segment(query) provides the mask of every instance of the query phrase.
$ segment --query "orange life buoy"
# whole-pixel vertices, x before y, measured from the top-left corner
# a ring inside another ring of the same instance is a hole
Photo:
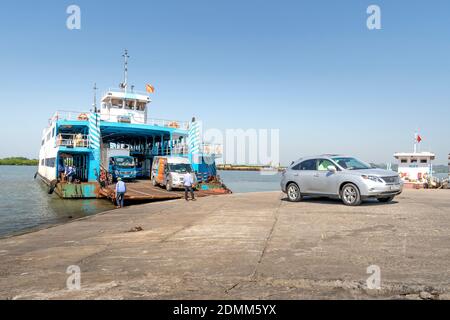
[[[88,119],[88,115],[84,113],[83,113],[79,115],[78,118],[79,121],[87,121]]]
[[[170,124],[169,122],[169,127],[174,128],[179,128],[180,127],[178,123],[179,122],[171,122]]]

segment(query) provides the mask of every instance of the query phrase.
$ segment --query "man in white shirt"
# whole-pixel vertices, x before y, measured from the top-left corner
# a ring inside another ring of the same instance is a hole
[[[116,180],[118,180],[117,185],[116,183],[115,193],[117,205],[117,208],[123,208],[124,206],[124,201],[125,195],[127,191],[126,185],[122,180],[120,177]]]
[[[195,199],[193,187],[194,183],[193,174],[189,173],[191,172],[186,172],[186,173],[184,176],[185,197],[186,201],[189,201],[188,194],[190,191],[192,200],[194,201],[197,199]]]

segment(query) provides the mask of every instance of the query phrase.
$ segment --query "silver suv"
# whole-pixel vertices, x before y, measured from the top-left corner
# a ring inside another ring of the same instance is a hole
[[[382,202],[390,202],[403,191],[403,184],[400,179],[398,173],[391,171],[374,168],[370,165],[353,157],[337,155],[322,155],[320,156],[303,158],[293,163],[282,175],[281,187],[283,192],[287,194],[289,201],[296,202],[301,201],[304,196],[315,196],[335,198],[340,198],[344,204],[351,206],[359,206],[364,199],[375,198]]]

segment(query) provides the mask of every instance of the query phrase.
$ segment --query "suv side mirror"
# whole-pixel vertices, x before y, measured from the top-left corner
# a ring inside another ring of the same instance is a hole
[[[338,169],[334,166],[331,165],[327,167],[327,170],[330,172],[335,173],[337,170]]]

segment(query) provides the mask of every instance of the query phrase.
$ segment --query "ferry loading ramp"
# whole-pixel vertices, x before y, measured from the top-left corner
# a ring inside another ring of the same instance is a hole
[[[125,201],[134,201],[138,202],[143,201],[157,201],[172,200],[184,198],[184,190],[177,190],[169,191],[159,186],[153,186],[150,180],[135,180],[137,181],[127,183],[127,192],[125,196]],[[200,190],[195,192],[196,197],[204,197],[214,195],[226,194],[230,192],[223,189],[211,189],[209,190]],[[100,195],[106,198],[113,200],[115,199],[115,183],[106,187],[100,189]]]

